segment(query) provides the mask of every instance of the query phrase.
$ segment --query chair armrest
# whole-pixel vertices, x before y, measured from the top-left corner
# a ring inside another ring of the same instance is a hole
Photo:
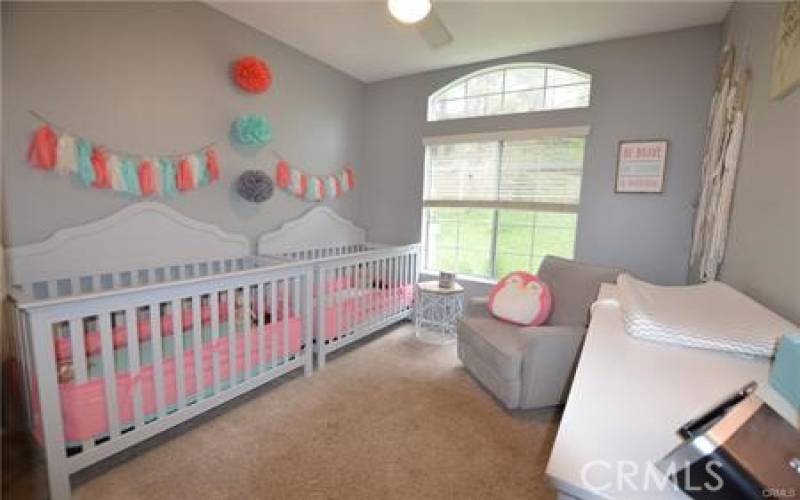
[[[488,297],[481,297],[479,298],[471,298],[466,302],[464,314],[468,317],[478,317],[493,318],[488,308]]]
[[[586,328],[578,326],[543,326],[522,329],[528,337],[523,352],[521,399],[525,407],[533,408],[557,405],[565,402],[586,332]]]

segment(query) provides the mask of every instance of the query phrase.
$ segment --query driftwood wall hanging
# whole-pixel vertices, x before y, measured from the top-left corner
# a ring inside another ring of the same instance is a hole
[[[696,265],[702,281],[716,280],[725,253],[728,227],[748,102],[751,73],[749,67],[737,72],[735,65],[735,48],[727,44],[723,49],[719,80],[713,97],[707,124],[705,149],[701,169],[701,188],[696,215],[691,253],[691,263]]]

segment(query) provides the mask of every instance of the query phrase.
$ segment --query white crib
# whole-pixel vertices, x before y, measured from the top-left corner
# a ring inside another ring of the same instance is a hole
[[[309,375],[313,367],[312,336],[313,265],[251,257],[249,240],[182,216],[164,205],[143,203],[131,206],[104,220],[60,231],[42,243],[9,249],[8,256],[13,286],[10,303],[16,322],[16,337],[29,425],[46,454],[51,498],[69,499],[71,474],[300,367]]]
[[[322,368],[326,354],[412,314],[419,250],[417,245],[390,247],[366,243],[365,231],[321,206],[258,239],[259,256],[252,256],[247,238],[223,232],[216,227],[186,217],[159,203],[138,203],[102,220],[59,231],[41,243],[12,248],[7,253],[12,289],[8,303],[16,323],[17,358],[21,365],[22,392],[32,433],[45,450],[51,498],[69,499],[71,474],[301,367],[306,375],[311,375],[314,351]]]
[[[258,240],[257,251],[259,256],[274,259],[284,259],[291,262],[311,262],[314,267],[314,350],[317,355],[318,368],[324,368],[327,354],[402,320],[410,318],[413,313],[414,289],[418,280],[419,244],[389,246],[366,242],[366,230],[342,218],[326,207],[316,207],[297,219],[285,224],[278,230],[263,234]]]

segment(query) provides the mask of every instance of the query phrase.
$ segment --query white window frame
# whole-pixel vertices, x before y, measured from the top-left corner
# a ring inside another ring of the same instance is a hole
[[[431,269],[428,262],[428,243],[429,225],[426,214],[426,208],[482,208],[494,210],[492,230],[490,265],[492,276],[473,275],[460,273],[458,274],[476,280],[495,280],[497,252],[498,210],[509,209],[529,211],[571,213],[578,215],[580,202],[573,204],[515,201],[473,200],[426,200],[423,192],[421,216],[421,237],[423,253],[423,272],[429,274],[438,273],[439,269]],[[428,152],[428,146],[454,143],[499,141],[498,158],[502,158],[504,142],[549,137],[579,137],[585,140],[592,129],[588,126],[525,129],[461,134],[427,136],[422,139],[425,148],[424,175],[426,184],[430,159]],[[585,164],[585,147],[582,165]]]
[[[515,114],[537,113],[546,111],[588,108],[591,104],[591,98],[592,78],[590,74],[570,67],[563,66],[556,64],[528,62],[524,63],[513,63],[485,68],[466,75],[454,81],[448,83],[431,94],[428,99],[427,116],[427,122],[439,122],[452,120],[478,118],[493,116],[501,116]],[[545,107],[539,110],[525,111],[519,112],[515,111],[447,118],[434,118],[435,103],[440,100],[461,100],[473,98],[500,96],[501,103],[505,103],[506,95],[521,92],[528,92],[536,90],[542,90],[545,103],[547,90],[585,84],[589,85],[589,94],[585,105],[563,108],[549,108]],[[548,85],[546,75],[543,86],[535,87],[505,91],[505,76],[508,69],[534,68],[552,69],[575,74],[586,78],[587,82],[556,85]],[[487,74],[502,71],[503,75],[503,84],[500,92],[493,92],[460,98],[452,98],[444,99],[439,96],[453,88],[474,78]]]

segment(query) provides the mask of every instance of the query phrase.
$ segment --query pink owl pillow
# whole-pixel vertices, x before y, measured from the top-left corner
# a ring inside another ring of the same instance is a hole
[[[489,296],[488,306],[492,315],[501,320],[524,326],[537,326],[543,324],[547,319],[551,311],[552,299],[550,291],[546,284],[535,275],[522,271],[517,271],[509,274],[500,280],[492,289]]]

